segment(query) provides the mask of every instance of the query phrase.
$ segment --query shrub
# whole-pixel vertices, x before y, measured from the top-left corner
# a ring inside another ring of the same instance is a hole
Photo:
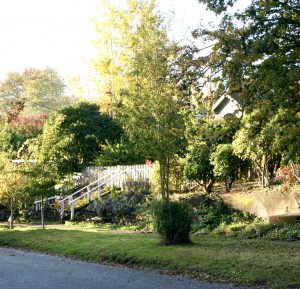
[[[183,202],[175,202],[157,201],[153,203],[153,207],[154,225],[157,231],[163,238],[163,242],[166,244],[177,244],[190,243],[190,239],[189,235],[191,231],[191,227],[192,221],[191,211],[187,203]]]
[[[298,224],[293,225],[289,224],[282,227],[276,227],[272,230],[269,231],[264,237],[264,238],[274,240],[296,241],[299,241],[300,239],[300,225]]]
[[[238,221],[233,221],[232,223],[228,224],[223,223],[213,230],[206,228],[198,230],[195,234],[199,235],[208,234],[216,234],[221,235],[232,236],[249,239],[254,239],[261,238],[269,240],[295,241],[300,241],[300,224],[291,224],[281,225],[269,224],[264,220],[260,218],[255,218],[252,222]]]
[[[231,144],[219,144],[216,149],[211,155],[210,161],[214,168],[213,169],[214,175],[219,178],[225,181],[225,189],[227,193],[231,188],[232,184],[237,178],[237,174],[239,162],[239,158],[238,157],[234,155],[233,148]]]
[[[175,155],[172,159],[170,165],[169,186],[169,190],[170,194],[177,193],[182,193],[183,191],[187,192],[187,183],[185,179],[184,174],[185,159],[182,158],[177,155]],[[159,162],[155,161],[153,165],[153,171],[151,179],[152,187],[153,192],[158,196],[159,196],[161,191],[160,174],[160,167]]]
[[[102,166],[125,165],[130,165],[140,163],[144,163],[146,158],[144,156],[138,155],[132,144],[127,140],[122,139],[119,143],[112,143],[107,140],[105,144],[101,145],[101,152],[99,156],[93,161],[96,166]]]
[[[142,204],[146,201],[146,197],[149,192],[149,185],[144,182],[137,182],[131,181],[126,184],[127,186],[124,192],[114,192],[109,198],[104,201],[98,203],[98,215],[103,218],[101,219],[105,222],[118,224],[122,224],[126,225],[136,223],[137,218],[138,210]]]
[[[292,165],[288,166],[281,167],[277,170],[276,175],[276,180],[280,182],[281,183],[286,183],[290,185],[291,184],[296,183],[300,181],[300,165],[296,165],[290,164]]]
[[[204,142],[197,143],[193,146],[189,146],[186,159],[186,164],[184,168],[184,174],[187,179],[191,181],[195,181],[202,186],[205,193],[211,192],[214,180],[213,167],[210,162],[211,151],[211,147]]]
[[[194,232],[198,230],[204,229],[208,229],[212,230],[216,228],[221,224],[228,224],[233,222],[248,221],[253,220],[253,217],[249,214],[245,212],[241,212],[234,210],[226,205],[221,199],[214,195],[210,194],[203,197],[202,203],[201,203],[196,212],[197,218],[198,216],[198,220],[193,226],[193,230]]]

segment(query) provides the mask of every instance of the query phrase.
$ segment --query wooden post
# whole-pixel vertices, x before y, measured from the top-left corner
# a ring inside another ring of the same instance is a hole
[[[91,200],[91,191],[89,185],[87,188],[87,194],[88,202],[92,201]]]
[[[113,189],[113,186],[114,180],[115,179],[111,178],[110,183],[110,188]]]
[[[60,209],[61,223],[63,221],[64,211],[64,201],[61,201],[61,211]]]
[[[102,196],[102,190],[100,186],[98,189],[98,200],[101,200]]]
[[[123,187],[124,182],[124,175],[123,172],[120,176],[120,187],[123,192],[124,186]]]
[[[71,215],[70,219],[73,220],[74,218],[74,213],[75,209],[74,205],[74,201],[73,201],[70,203]]]

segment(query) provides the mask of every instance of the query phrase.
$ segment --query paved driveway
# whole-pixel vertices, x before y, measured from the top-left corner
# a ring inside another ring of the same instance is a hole
[[[19,250],[0,248],[0,289],[83,289],[164,289],[217,289],[242,288],[224,284],[201,282],[196,280],[174,276],[170,276],[152,272],[121,267],[117,267],[83,262],[61,257],[51,256],[43,254],[27,252]]]

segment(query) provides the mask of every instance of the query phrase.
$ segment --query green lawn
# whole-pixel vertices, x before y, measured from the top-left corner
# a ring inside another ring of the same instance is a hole
[[[88,228],[55,226],[55,229],[51,228],[44,230],[31,227],[23,228],[18,228],[13,231],[5,229],[0,229],[0,245],[28,249],[80,259],[93,262],[119,263],[139,267],[158,269],[174,273],[178,273],[210,280],[229,281],[238,284],[252,284],[267,288],[300,288],[300,242],[285,242],[261,240],[246,240],[223,237],[197,236],[192,238],[194,244],[182,246],[167,246],[159,244],[159,237],[154,234],[144,234],[140,233],[105,230],[100,231],[96,228]]]

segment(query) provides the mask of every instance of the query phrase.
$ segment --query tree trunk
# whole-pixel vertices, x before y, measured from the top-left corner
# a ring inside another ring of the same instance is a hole
[[[160,179],[161,191],[162,199],[164,200],[166,198],[165,193],[165,180],[164,182],[165,176],[165,170],[163,162],[160,162]]]
[[[265,187],[269,186],[270,182],[270,180],[268,176],[268,168],[266,162],[264,162],[262,168],[262,186]]]
[[[203,184],[203,187],[204,193],[210,193],[212,191],[213,183],[214,183],[213,180],[209,180],[208,184],[206,186],[206,183]]]
[[[228,187],[230,191],[231,190],[233,183],[235,180],[235,179],[233,176],[230,180]]]
[[[11,197],[10,208],[10,219],[9,224],[11,231],[14,227],[13,223],[14,219],[14,211],[13,200]]]
[[[45,229],[44,218],[44,207],[43,198],[43,194],[41,197],[41,221],[42,229]]]
[[[169,202],[169,198],[170,196],[169,191],[169,187],[170,171],[170,164],[169,157],[167,157],[166,165],[165,170],[165,176],[166,174],[165,182],[166,194],[166,198],[167,202]]]
[[[227,194],[229,191],[227,180],[227,177],[224,178],[225,190]]]

